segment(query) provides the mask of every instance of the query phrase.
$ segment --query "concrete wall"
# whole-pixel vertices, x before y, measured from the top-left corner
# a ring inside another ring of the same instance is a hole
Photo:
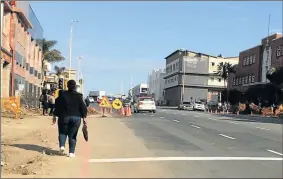
[[[172,106],[176,106],[180,104],[181,96],[181,86],[176,86],[171,88],[165,89],[165,100],[167,101],[167,105]]]
[[[158,70],[153,70],[149,77],[149,92],[151,93],[155,93],[155,99],[158,100],[163,100],[163,93],[165,81],[163,78],[164,74],[164,70],[160,69]]]

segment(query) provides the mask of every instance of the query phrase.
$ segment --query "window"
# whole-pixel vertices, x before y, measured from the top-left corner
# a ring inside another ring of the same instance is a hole
[[[213,66],[215,66],[215,63],[213,62],[210,64]]]
[[[219,78],[218,81],[221,82],[221,78]]]
[[[251,54],[249,58],[250,59],[249,64],[252,64],[253,62],[253,56]]]
[[[179,67],[179,62],[177,62],[176,64],[176,68],[178,71]]]
[[[175,64],[173,64],[173,71],[175,71]]]
[[[246,76],[245,79],[245,84],[249,83],[248,82],[248,76]]]
[[[254,53],[253,55],[253,61],[254,65],[256,61],[256,57]]]
[[[245,84],[245,77],[242,77],[242,84]]]
[[[248,83],[251,83],[251,75],[249,75],[248,78]]]
[[[256,76],[252,75],[252,79],[251,82],[254,83],[255,81],[255,77]]]
[[[239,85],[243,84],[242,83],[242,79],[243,78],[239,77]]]
[[[173,78],[172,77],[171,82],[173,82]]]
[[[245,66],[246,62],[246,56],[243,60],[243,66]]]
[[[276,53],[276,57],[281,57],[279,56],[283,55],[283,51],[282,46],[278,46],[277,49]]]
[[[210,79],[213,83],[214,79],[212,76]]]
[[[233,85],[237,84],[236,83],[235,78],[233,78]]]
[[[239,83],[239,78],[236,78],[236,85],[240,84]]]

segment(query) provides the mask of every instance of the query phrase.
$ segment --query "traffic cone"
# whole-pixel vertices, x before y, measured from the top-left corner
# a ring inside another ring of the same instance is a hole
[[[120,110],[120,115],[122,116],[126,115],[125,114],[124,110],[123,105]]]
[[[109,112],[111,115],[112,111],[112,107],[110,107]]]
[[[128,105],[127,110],[126,116],[129,117],[132,115],[131,112],[131,110],[129,106]]]

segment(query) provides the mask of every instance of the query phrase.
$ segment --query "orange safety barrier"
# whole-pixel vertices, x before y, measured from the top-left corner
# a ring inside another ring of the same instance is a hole
[[[123,106],[122,106],[120,110],[120,115],[123,116],[125,115],[125,112]]]
[[[2,98],[1,99],[1,107],[2,111],[5,110],[12,112],[15,115],[14,118],[17,119],[19,118],[22,111],[21,112],[20,103],[20,97],[18,96],[12,96],[14,97]]]
[[[129,106],[127,106],[126,109],[126,116],[129,117],[132,115],[131,112],[131,110]]]

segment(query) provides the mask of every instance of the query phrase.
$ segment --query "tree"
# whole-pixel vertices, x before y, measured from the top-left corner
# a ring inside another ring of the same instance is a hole
[[[218,65],[216,74],[220,76],[224,79],[224,85],[227,89],[228,79],[228,75],[231,73],[235,73],[235,71],[233,65],[229,63],[225,62],[225,63],[222,62]],[[228,99],[229,93],[227,90],[227,101],[228,103]]]
[[[55,73],[59,78],[62,74],[63,76],[63,74],[66,69],[65,67],[61,67],[55,66],[54,69],[55,71]]]
[[[42,41],[42,51],[43,57],[42,61],[44,62],[45,61],[52,63],[55,62],[59,62],[64,60],[66,59],[62,56],[60,51],[52,48],[57,44],[57,41],[53,40],[51,40],[49,41],[44,38]]]

